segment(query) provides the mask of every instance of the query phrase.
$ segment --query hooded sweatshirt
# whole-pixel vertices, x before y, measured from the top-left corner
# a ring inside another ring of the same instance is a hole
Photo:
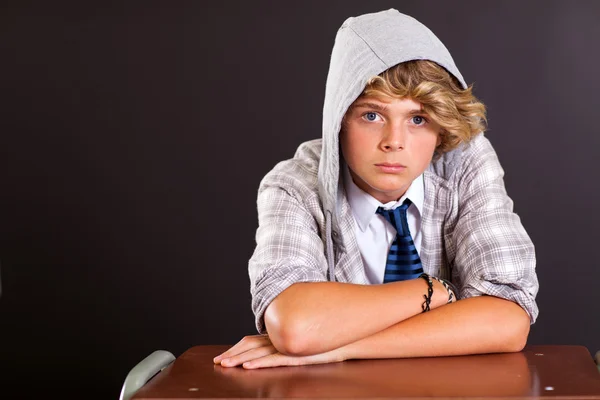
[[[363,91],[369,79],[400,63],[413,60],[430,60],[445,68],[467,89],[466,83],[445,46],[429,29],[414,18],[391,9],[384,11],[348,18],[338,30],[332,52],[326,87],[323,111],[322,138],[301,144],[292,159],[280,162],[260,182],[257,201],[259,224],[256,234],[256,248],[249,262],[252,304],[257,330],[264,334],[264,312],[272,300],[290,285],[299,282],[333,281],[368,284],[364,267],[354,231],[355,221],[345,194],[340,165],[339,134],[343,117],[350,106]],[[489,141],[481,132],[474,139],[435,159],[423,174],[425,195],[421,225],[422,241],[420,255],[424,272],[451,280],[459,289],[461,298],[483,295],[492,295],[514,301],[524,308],[533,324],[539,313],[535,300],[539,287],[535,269],[535,254],[533,244],[513,210],[513,203],[506,193],[503,180],[504,172]]]

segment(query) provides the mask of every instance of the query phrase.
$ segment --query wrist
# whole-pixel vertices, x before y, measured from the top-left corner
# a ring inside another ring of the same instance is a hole
[[[449,289],[439,278],[428,275],[430,274],[423,273],[420,277],[426,285],[426,293],[424,296],[425,301],[422,306],[423,312],[425,312],[439,307],[449,303],[451,299]]]
[[[458,293],[456,288],[450,281],[437,277],[433,277],[433,279],[440,283],[443,287],[448,296],[448,298],[446,304],[452,303],[457,301],[458,299]]]
[[[447,290],[442,283],[435,279],[432,279],[433,285],[433,293],[431,302],[430,307],[432,309],[437,308],[444,305],[448,303],[449,295]]]

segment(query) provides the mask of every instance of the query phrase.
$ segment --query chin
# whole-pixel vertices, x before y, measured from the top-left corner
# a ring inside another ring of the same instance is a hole
[[[389,186],[371,186],[372,190],[373,190],[372,195],[377,198],[383,203],[386,203],[390,201],[394,201],[399,199],[405,193],[406,189],[405,187],[401,186],[400,187],[396,186],[391,187]],[[383,201],[380,199],[384,197],[389,200]]]
[[[374,182],[374,184],[370,186],[375,190],[379,192],[392,195],[397,192],[404,192],[410,185],[410,183],[402,182],[391,182],[387,181],[385,182]]]

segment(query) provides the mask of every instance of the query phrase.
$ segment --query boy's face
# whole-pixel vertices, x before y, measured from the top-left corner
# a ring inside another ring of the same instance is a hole
[[[382,203],[398,200],[406,191],[414,179],[424,172],[431,161],[436,147],[441,141],[440,135],[441,127],[433,121],[421,109],[421,104],[409,98],[398,99],[386,97],[363,96],[357,99],[346,113],[340,140],[343,155],[349,167],[351,176],[356,185]]]

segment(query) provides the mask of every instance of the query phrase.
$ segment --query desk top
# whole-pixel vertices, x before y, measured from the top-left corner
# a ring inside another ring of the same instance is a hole
[[[541,397],[559,399],[600,399],[600,375],[588,350],[582,346],[529,346],[519,353],[473,355],[469,356],[403,359],[353,360],[337,363],[318,365],[247,370],[240,368],[226,368],[213,364],[212,359],[231,346],[193,346],[138,391],[132,399],[181,399],[283,397],[304,398],[440,398],[529,399]]]

